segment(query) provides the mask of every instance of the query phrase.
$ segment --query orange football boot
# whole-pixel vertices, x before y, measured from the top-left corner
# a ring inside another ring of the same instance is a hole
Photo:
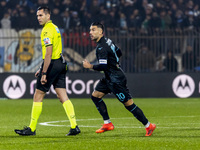
[[[113,130],[114,129],[114,125],[111,123],[107,123],[109,124],[103,124],[103,125],[100,129],[96,130],[96,133],[102,133],[106,131]]]
[[[155,124],[151,124],[151,122],[148,128],[146,128],[146,135],[144,136],[151,136],[156,127],[156,125]]]

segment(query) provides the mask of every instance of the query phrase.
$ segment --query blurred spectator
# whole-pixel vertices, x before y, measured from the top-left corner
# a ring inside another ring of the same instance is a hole
[[[151,16],[153,11],[153,4],[149,3],[150,4],[146,3],[148,4],[144,3],[143,2],[143,6],[145,9],[146,16],[149,15]]]
[[[81,23],[83,27],[88,29],[92,22],[92,19],[91,14],[86,11],[85,10],[82,14],[83,16],[81,18]]]
[[[146,15],[146,18],[145,19],[142,23],[141,28],[145,30],[147,30],[149,26],[149,21],[151,18],[151,16],[150,15]]]
[[[199,5],[197,3],[194,7],[193,12],[195,17],[198,17],[196,16],[200,15],[199,9]]]
[[[108,16],[108,12],[102,5],[102,11],[101,9],[98,19],[99,17],[99,22],[101,22],[103,24],[107,25],[109,22],[109,18],[106,16]]]
[[[52,9],[50,6],[51,10],[55,8],[58,8],[59,10],[59,12],[64,10],[60,9],[62,10],[59,9],[62,8],[61,1],[62,0],[52,0],[52,3],[48,3],[48,4],[52,4]],[[45,5],[45,4],[44,3],[44,5]]]
[[[30,21],[29,20],[29,24],[28,27],[34,29],[40,28],[41,27],[38,22],[36,14],[36,10],[35,7],[31,7],[29,11],[29,15],[28,16],[30,17],[28,17]]]
[[[74,11],[73,13],[72,11],[72,25],[74,28],[79,27],[81,26],[81,22],[79,16],[78,17],[78,12]]]
[[[16,5],[19,5],[19,0],[7,0],[9,1],[6,0],[7,2],[7,7],[12,9],[16,8]],[[4,0],[3,0],[3,1],[4,1]]]
[[[132,14],[133,8],[133,2],[128,0],[124,0],[126,1],[121,4],[122,5],[122,9],[119,11],[122,12],[126,17],[130,17],[131,12]]]
[[[170,17],[175,17],[176,12],[178,9],[177,4],[173,2],[173,3],[170,4],[170,8],[168,10],[168,14],[172,16]]]
[[[199,29],[200,25],[200,13],[195,19],[195,24],[194,24],[196,29]]]
[[[7,4],[6,0],[1,0],[0,3],[0,21],[2,19],[6,10],[6,6]]]
[[[116,16],[114,11],[110,11],[109,15],[108,16],[109,18],[107,26],[107,30],[109,30],[109,31],[113,30],[113,29],[118,27],[118,24],[116,22]]]
[[[19,13],[19,16],[16,16],[15,20],[16,18],[15,22],[16,24],[15,25],[15,29],[18,30],[24,29],[28,28],[29,24],[29,18],[27,17],[27,13],[23,10],[22,9]]]
[[[197,20],[195,20],[193,11],[189,11],[187,12],[186,13],[187,17],[184,19],[183,23],[183,27],[189,29],[193,29],[195,25],[195,21]]]
[[[166,58],[164,60],[163,65],[165,66],[166,70],[166,71],[171,72],[177,72],[178,70],[178,63],[176,59],[173,54],[173,52],[169,50],[167,53]]]
[[[44,5],[43,4],[43,0],[37,0],[37,7]]]
[[[81,6],[79,10],[80,10],[80,14],[81,13],[85,11],[87,11],[86,2],[88,1],[84,0],[83,0]]]
[[[162,60],[159,60],[158,62],[158,66],[156,72],[166,72],[166,67],[164,65]]]
[[[100,12],[100,9],[98,0],[93,0],[91,5],[90,6],[89,11],[91,14],[94,20],[98,19],[95,17],[98,16]]]
[[[16,29],[17,20],[18,16],[19,16],[18,11],[17,9],[13,9],[11,15],[11,27],[15,29]]]
[[[63,0],[61,7],[61,10],[64,11],[66,10],[70,12],[71,11],[73,10],[73,6],[71,0]]]
[[[161,10],[160,15],[161,21],[161,25],[162,29],[169,29],[171,25],[172,21],[171,16],[165,12],[167,11],[165,10]]]
[[[177,5],[181,11],[185,11],[185,0],[177,0],[175,1]]]
[[[2,18],[0,22],[1,22],[1,28],[4,29],[11,29],[11,24],[10,15],[6,12],[5,14],[4,12],[4,17]]]
[[[155,6],[154,12],[155,10],[158,14],[162,13],[160,12],[166,9],[164,7],[161,0],[157,1],[159,0],[155,1],[155,3],[151,3]]]
[[[126,30],[128,26],[127,27],[127,22],[126,17],[124,13],[120,13],[119,25],[120,29],[125,30]]]
[[[154,71],[155,67],[155,56],[152,51],[150,51],[146,45],[142,45],[141,49],[140,49],[135,58],[135,62],[136,68],[138,72],[150,72]]]
[[[58,27],[58,28],[62,29],[60,28],[64,28],[64,24],[63,19],[61,16],[59,8],[55,8],[57,7],[53,8],[52,12],[51,17],[52,22],[56,24]]]
[[[70,14],[67,8],[63,14],[63,19],[64,27],[65,31],[69,31],[72,27],[72,22]]]
[[[72,0],[73,2],[73,11],[77,11],[79,16],[80,14],[80,9],[82,6],[82,4],[85,6],[87,6],[82,3],[87,3],[84,1],[86,0]]]
[[[148,23],[148,27],[152,29],[160,29],[161,27],[161,21],[160,16],[159,18],[157,12],[153,12],[152,14],[152,18],[150,19]]]
[[[183,22],[184,18],[183,13],[181,10],[177,10],[175,13],[175,16],[173,16],[172,21],[172,27],[175,28],[182,28],[183,26]]]
[[[51,5],[50,7],[49,4],[50,6],[50,1],[48,0],[43,0],[43,5],[45,5],[51,8],[52,9]],[[59,0],[56,1],[59,3]]]
[[[186,48],[186,52],[184,54],[183,52],[182,59],[182,68],[184,72],[193,72],[195,67],[197,66],[197,60],[196,55],[193,50],[192,46],[188,45]]]
[[[189,0],[185,6],[186,6],[186,10],[189,11],[193,11],[194,7],[194,4],[192,0]]]
[[[137,9],[133,10],[133,12],[129,18],[128,21],[128,27],[131,28],[140,28],[143,20],[142,21],[142,16],[140,16],[139,11],[140,10]]]

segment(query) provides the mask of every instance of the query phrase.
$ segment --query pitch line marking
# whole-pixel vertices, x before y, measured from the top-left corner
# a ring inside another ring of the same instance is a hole
[[[59,125],[54,123],[67,122],[69,122],[69,120],[61,120],[59,121],[52,121],[39,123],[40,125],[47,126],[61,127],[65,126],[70,127],[70,125]],[[102,118],[93,118],[89,119],[77,119],[77,121],[89,121],[102,120]],[[118,126],[117,127],[115,126],[117,128],[145,128],[142,126],[133,127],[127,126],[123,126],[122,124],[122,127]],[[185,126],[179,127],[175,127],[169,126],[171,127],[166,127],[162,126],[164,127],[157,127],[160,128],[192,128],[190,127],[183,127]],[[93,126],[83,125],[79,125],[79,127],[84,127],[97,128],[100,126]],[[114,120],[117,119],[133,119],[133,117],[126,117],[124,118],[110,118]],[[173,117],[178,117],[176,118],[183,117],[198,117],[196,116],[169,116],[170,118]],[[179,125],[184,123],[170,123],[170,125]],[[199,125],[200,123],[192,123],[190,124],[195,124]],[[192,127],[195,128],[200,128],[198,127]],[[167,118],[167,116],[164,117]],[[166,123],[167,125],[169,124],[167,123]],[[132,125],[134,125],[133,123]],[[158,123],[157,125],[159,125]]]

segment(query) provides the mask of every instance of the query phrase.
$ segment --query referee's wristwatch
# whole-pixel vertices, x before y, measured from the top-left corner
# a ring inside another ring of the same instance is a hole
[[[47,73],[46,72],[42,72],[42,75],[47,75]]]

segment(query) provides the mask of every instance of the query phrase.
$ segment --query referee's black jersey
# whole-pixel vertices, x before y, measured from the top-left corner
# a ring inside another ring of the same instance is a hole
[[[103,70],[105,74],[106,79],[107,79],[113,82],[121,82],[125,77],[123,72],[120,67],[119,61],[119,57],[122,55],[121,51],[113,42],[113,41],[108,38],[106,38],[103,36],[97,43],[96,52],[96,56],[98,60],[100,66],[101,65],[107,65],[107,69],[105,70]]]

